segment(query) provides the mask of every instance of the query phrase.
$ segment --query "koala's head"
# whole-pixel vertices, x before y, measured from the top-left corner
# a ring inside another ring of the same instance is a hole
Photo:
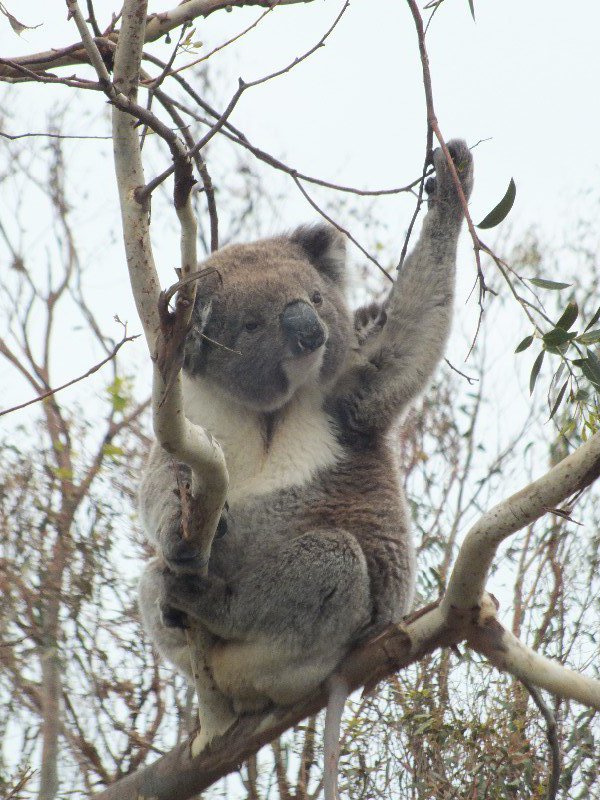
[[[329,226],[300,227],[293,234],[249,244],[228,246],[213,254],[202,266],[214,268],[215,272],[199,282],[192,329],[186,342],[185,368],[189,374],[205,377],[249,408],[270,413],[285,405],[300,387],[312,383],[326,384],[332,381],[344,363],[352,340],[352,324],[344,294],[345,268],[345,245],[342,235]]]

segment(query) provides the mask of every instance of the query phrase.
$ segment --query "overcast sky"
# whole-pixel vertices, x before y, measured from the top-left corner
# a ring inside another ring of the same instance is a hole
[[[476,22],[471,17],[468,0],[445,0],[428,31],[428,44],[437,117],[446,140],[457,135],[475,145],[476,181],[470,208],[475,222],[481,220],[503,195],[512,176],[517,184],[516,205],[498,235],[516,241],[523,232],[535,226],[546,241],[562,242],[581,215],[596,216],[599,196],[600,3],[596,0],[569,3],[562,0],[475,0]],[[424,156],[425,110],[417,38],[405,0],[354,0],[325,47],[290,72],[246,93],[231,118],[256,145],[307,173],[364,189],[405,185],[419,175]],[[119,231],[119,216],[110,141],[72,141],[64,146],[72,169],[69,190],[87,272],[88,297],[104,330],[117,338],[121,335],[112,315],[129,320],[131,333],[140,331],[131,300]],[[341,9],[342,0],[317,0],[274,10],[249,35],[211,59],[215,106],[224,109],[241,76],[248,81],[280,69],[316,43]],[[480,440],[504,441],[523,424],[529,405],[524,365],[532,364],[528,354],[514,358],[514,345],[530,330],[521,313],[511,307],[495,328],[492,313],[485,318],[493,354],[486,369],[487,428],[476,431]],[[5,6],[25,23],[41,26],[18,37],[0,15],[0,54],[10,57],[70,44],[78,39],[61,0],[5,0]],[[4,128],[11,133],[47,129],[47,114],[73,97],[73,91],[46,85],[19,85],[4,104]],[[476,272],[468,239],[462,235],[455,329],[448,353],[466,371],[463,361],[476,326],[476,302],[467,298]],[[104,355],[70,319],[63,320],[54,382],[63,382],[86,370]],[[44,270],[52,255],[54,231],[42,205],[36,197],[27,195],[23,240],[31,268]],[[316,218],[291,181],[274,180],[265,169],[264,194],[285,190],[285,200],[274,205],[263,227],[271,233]],[[263,12],[259,8],[218,12],[196,23],[196,38],[203,41],[202,53],[235,35]],[[383,261],[394,264],[415,202],[409,194],[377,202],[373,209],[399,234],[387,237]],[[104,135],[109,130],[107,107],[101,95],[90,92],[65,120],[65,133]],[[178,246],[174,212],[165,206],[165,220],[153,213],[153,238],[163,284],[171,284]],[[29,398],[32,390],[15,380],[15,371],[1,361],[2,406]],[[146,371],[138,393],[147,395],[149,364],[142,339],[127,348],[127,357]],[[83,396],[103,390],[111,376],[105,371],[63,397]],[[0,191],[0,220],[11,231],[17,195]],[[95,0],[97,16],[103,28],[120,2]],[[45,151],[45,138],[26,140],[32,160]],[[38,413],[36,407],[9,418],[8,424],[20,424]],[[520,474],[503,481],[502,495],[524,481]],[[150,11],[169,10],[169,0],[151,0]],[[7,270],[11,259],[0,243],[0,270]],[[362,235],[359,218],[338,219]],[[163,169],[164,162],[150,165],[148,177]],[[160,43],[151,47],[166,56],[171,49]],[[509,605],[494,580],[494,591]],[[543,436],[552,439],[550,425]]]
[[[476,149],[476,187],[470,204],[474,221],[480,220],[501,198],[511,177],[517,182],[517,200],[506,226],[514,235],[536,225],[546,238],[560,241],[587,203],[598,203],[599,156],[598,144],[600,53],[600,5],[592,0],[570,4],[553,0],[475,2],[476,22],[471,18],[467,0],[444,0],[429,29],[428,42],[437,115],[444,137],[463,136],[471,144],[484,140]],[[325,47],[287,74],[245,93],[232,119],[254,143],[309,173],[366,189],[405,184],[418,175],[423,160],[425,115],[420,66],[414,25],[405,1],[354,0]],[[120,243],[110,243],[105,230],[118,228],[118,211],[109,143],[72,142],[65,147],[78,176],[72,190],[78,201],[78,221],[85,226],[85,256],[95,264],[88,281],[106,324],[111,325],[113,313],[133,321]],[[241,77],[250,81],[282,67],[316,43],[343,6],[338,0],[315,0],[311,3],[275,9],[249,35],[210,59],[217,88],[214,103],[223,109]],[[42,25],[18,38],[0,18],[2,53],[10,56],[75,42],[75,30],[60,3],[32,0],[25,2],[7,5],[24,23]],[[45,128],[47,111],[72,96],[70,91],[47,86],[20,86],[6,126],[12,133]],[[195,25],[205,52],[243,29],[263,11],[252,8],[215,13]],[[457,331],[464,334],[452,352],[464,354],[476,307],[465,305],[475,269],[466,236],[462,239]],[[315,213],[288,180],[284,202],[277,205],[264,227],[269,232],[314,219]],[[377,204],[376,212],[399,232],[382,259],[394,263],[415,201],[404,195]],[[96,93],[85,98],[88,115],[68,118],[68,133],[106,133],[106,105]],[[174,224],[154,227],[158,264],[165,283],[170,283],[177,242]],[[28,235],[42,253],[49,226],[33,207]],[[89,366],[90,352],[84,348],[63,364],[65,380],[76,366]],[[96,0],[95,7],[102,27],[120,3]],[[0,214],[10,221],[13,197],[0,197]],[[510,356],[519,335],[524,321],[519,318],[505,351]],[[169,2],[150,2],[151,11],[167,10]],[[44,139],[33,139],[29,147],[43,151]],[[267,175],[263,192],[272,191]],[[340,222],[357,226],[358,222],[340,218]]]

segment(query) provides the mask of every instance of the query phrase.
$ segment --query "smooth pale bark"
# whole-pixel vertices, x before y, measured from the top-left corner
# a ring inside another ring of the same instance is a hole
[[[485,583],[500,542],[591,483],[600,473],[600,438],[598,434],[544,476],[493,508],[472,528],[462,546],[441,605],[418,613],[407,626],[395,626],[348,657],[338,670],[351,689],[366,684],[371,685],[392,672],[415,661],[433,649],[465,639],[500,668],[551,691],[595,707],[600,707],[600,683],[576,674],[532,652],[498,623],[494,604],[485,591]],[[275,715],[259,715],[239,721],[207,751],[197,756],[199,738],[179,747],[159,761],[101,793],[101,798],[151,798],[177,800],[192,796],[226,774],[266,742],[325,704],[326,694],[324,687],[319,694]],[[158,307],[159,287],[149,242],[148,209],[136,196],[136,190],[145,184],[134,117],[114,108],[115,163],[120,195],[126,252],[133,291],[151,353],[161,341]],[[202,507],[202,527],[208,553],[227,488],[227,472],[219,444],[185,419],[179,375],[167,380],[155,363],[153,400],[155,429],[160,442],[177,458],[193,467],[193,502]],[[115,88],[133,101],[136,97],[141,51],[145,39],[146,3],[142,0],[126,0],[115,58]],[[188,197],[177,209],[182,229],[182,278],[195,269],[195,223]],[[205,713],[214,720],[214,729],[202,733],[202,743],[229,724],[228,706],[210,684],[199,687],[200,696],[211,704],[211,686],[216,704]],[[175,13],[191,13],[201,6],[215,10],[225,4],[190,1],[177,9]],[[192,654],[199,682],[203,679],[201,647]],[[190,314],[193,288],[184,288],[180,296],[188,303],[182,314]],[[92,64],[97,62],[92,38],[83,36]],[[202,630],[194,631],[194,648],[202,641]],[[149,25],[164,24],[153,20]]]
[[[542,477],[525,487],[484,514],[468,533],[461,547],[451,575],[442,605],[444,611],[448,612],[451,608],[468,609],[477,605],[482,597],[489,572],[498,548],[503,540],[540,517],[545,513],[550,512],[576,492],[587,487],[597,478],[600,471],[600,434],[596,433],[584,444],[560,462]]]

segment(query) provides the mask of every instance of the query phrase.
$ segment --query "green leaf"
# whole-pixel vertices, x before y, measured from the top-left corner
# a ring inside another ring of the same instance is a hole
[[[475,15],[474,4],[474,0],[468,0],[469,4],[469,6],[473,20],[475,21]]]
[[[593,344],[600,342],[600,329],[596,329],[594,330],[588,331],[582,334],[576,338],[576,341],[587,346]]]
[[[590,367],[594,374],[594,383],[600,386],[600,360],[596,354],[592,350],[588,350],[588,356],[587,360]]]
[[[513,206],[516,195],[516,186],[514,180],[511,178],[507,191],[502,199],[476,227],[483,229],[493,228],[502,222],[506,217]]]
[[[574,359],[572,364],[580,368],[583,374],[596,388],[600,388],[600,363],[595,355],[590,351],[588,351],[588,358],[582,359]]]
[[[535,278],[530,278],[529,281],[535,285],[541,288],[553,290],[560,290],[565,288],[569,288],[571,284],[559,282],[552,281],[537,277]]]
[[[127,408],[131,400],[131,383],[130,379],[116,376],[111,384],[106,389],[108,395],[113,408],[114,412],[121,413]]]
[[[530,394],[532,393],[544,359],[545,352],[543,349],[536,358],[533,365],[530,377]]]
[[[587,325],[585,329],[585,331],[586,331],[594,326],[593,325],[597,323],[600,318],[600,307],[599,307],[590,321]]]
[[[563,313],[557,322],[555,327],[568,330],[577,319],[579,311],[577,303],[571,300],[567,305]]]
[[[549,419],[552,419],[556,412],[560,406],[569,382],[569,378],[567,378],[560,390],[551,411]]]
[[[534,337],[533,335],[529,335],[520,342],[515,350],[515,353],[519,353],[525,350],[532,344]]]
[[[558,327],[543,335],[543,341],[545,346],[552,347],[559,347],[572,340],[576,335],[576,333],[571,333],[561,328]]]
[[[103,446],[102,450],[104,455],[116,461],[118,457],[125,455],[125,451],[121,448],[112,444],[108,443]]]

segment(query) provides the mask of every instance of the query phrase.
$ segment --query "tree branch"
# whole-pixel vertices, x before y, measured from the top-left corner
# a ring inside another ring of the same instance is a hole
[[[483,594],[488,573],[499,546],[504,539],[555,508],[568,497],[590,485],[600,474],[600,434],[597,433],[543,476],[488,511],[471,529],[467,535],[458,555],[442,604],[444,611],[448,613],[451,608],[468,609],[477,606]]]
[[[172,30],[199,17],[206,17],[216,11],[235,7],[258,6],[271,8],[274,0],[187,0],[169,11],[154,13],[146,18],[143,42],[152,42],[162,37]],[[0,60],[0,80],[13,77],[25,77],[22,68],[28,68],[27,78],[37,80],[36,73],[48,70],[90,62],[89,52],[84,46],[83,41],[68,46],[30,55]],[[125,27],[124,23],[120,31],[112,31],[109,27],[102,40],[117,43]],[[311,2],[311,0],[279,0],[276,4],[280,6]]]

